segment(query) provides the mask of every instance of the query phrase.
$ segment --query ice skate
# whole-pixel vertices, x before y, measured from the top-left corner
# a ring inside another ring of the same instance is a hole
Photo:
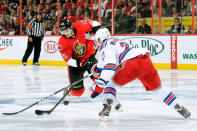
[[[34,62],[33,65],[35,67],[39,67],[41,65],[37,62]]]
[[[178,104],[176,104],[174,108],[175,108],[175,110],[185,118],[189,118],[191,114],[191,112],[189,110],[182,106]]]
[[[100,120],[105,121],[107,121],[109,119],[109,115],[111,110],[111,107],[113,100],[109,99],[107,99],[107,104],[103,104],[103,108],[101,112],[100,113],[99,112]]]
[[[25,66],[26,66],[27,63],[26,62],[22,62],[22,65]]]

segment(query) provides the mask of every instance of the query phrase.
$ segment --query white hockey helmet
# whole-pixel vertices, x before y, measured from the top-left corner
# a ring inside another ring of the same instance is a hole
[[[106,28],[102,28],[98,30],[97,31],[94,38],[94,46],[96,50],[99,45],[99,40],[98,42],[99,38],[102,42],[110,37],[110,33],[108,29]]]

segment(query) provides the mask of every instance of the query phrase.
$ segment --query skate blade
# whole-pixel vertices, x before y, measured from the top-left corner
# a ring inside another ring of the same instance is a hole
[[[188,120],[191,120],[191,113],[189,113],[189,115],[184,119]]]
[[[111,118],[108,116],[100,116],[100,121],[101,121],[105,122],[109,120]]]
[[[119,112],[123,112],[124,110],[122,107],[117,110],[115,111]]]

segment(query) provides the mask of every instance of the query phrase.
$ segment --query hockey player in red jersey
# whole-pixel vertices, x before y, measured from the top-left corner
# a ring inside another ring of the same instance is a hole
[[[99,114],[104,121],[108,117],[111,110],[111,106],[114,101],[116,97],[116,88],[121,87],[134,80],[137,79],[142,83],[147,91],[154,91],[157,96],[161,100],[166,104],[174,109],[179,113],[185,118],[189,117],[191,113],[184,106],[180,105],[177,99],[175,94],[167,88],[161,84],[160,78],[157,71],[154,67],[150,58],[149,57],[149,51],[144,48],[138,48],[130,47],[130,45],[114,37],[110,37],[110,33],[109,33],[108,29],[104,28],[98,30],[95,35],[95,45],[100,45],[98,52],[98,63],[92,67],[91,71],[93,75],[100,75],[100,77],[94,81],[97,86],[96,86],[91,95],[92,99],[96,97],[104,91],[104,95],[103,110]]]
[[[85,20],[77,21],[78,22],[72,24],[68,19],[66,19],[60,22],[60,24],[59,29],[60,27],[60,32],[62,35],[59,40],[58,42],[59,50],[65,62],[67,62],[68,68],[68,75],[70,84],[83,77],[84,72],[86,71],[90,72],[90,69],[93,64],[97,62],[97,61],[94,56],[95,51],[94,46],[94,42],[91,38],[90,33],[95,33],[97,29],[99,29],[101,25],[100,24],[99,22],[94,21],[86,19]],[[76,96],[80,97],[84,92],[85,91],[83,83],[83,81],[79,82],[79,83],[72,87],[72,89],[69,95]],[[70,101],[66,100],[65,99],[64,104],[68,104],[69,102]]]

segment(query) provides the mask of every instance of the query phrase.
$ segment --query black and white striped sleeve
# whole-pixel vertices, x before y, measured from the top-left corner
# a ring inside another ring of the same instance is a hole
[[[32,36],[33,34],[33,27],[35,23],[35,19],[33,19],[27,26],[26,31],[29,36]]]

